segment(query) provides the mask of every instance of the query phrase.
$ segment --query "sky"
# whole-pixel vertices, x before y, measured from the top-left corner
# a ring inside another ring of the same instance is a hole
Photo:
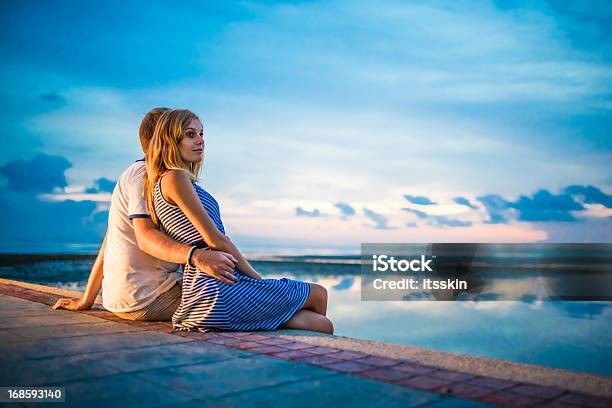
[[[295,251],[356,251],[363,242],[612,242],[612,5],[605,1],[435,1],[422,4],[406,2],[186,2],[176,6],[163,2],[61,2],[4,2],[0,7],[0,99],[4,108],[0,112],[0,246],[15,248],[38,243],[99,243],[105,231],[111,191],[122,170],[142,155],[136,131],[143,116],[150,108],[161,106],[190,109],[201,117],[205,131],[206,149],[200,184],[218,199],[228,235],[243,248]]]

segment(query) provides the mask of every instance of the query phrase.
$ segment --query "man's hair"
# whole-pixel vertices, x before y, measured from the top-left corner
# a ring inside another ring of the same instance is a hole
[[[144,153],[146,153],[149,143],[153,136],[156,125],[158,121],[162,114],[172,109],[164,107],[159,107],[151,110],[145,115],[140,125],[139,131],[139,135],[140,141]]]

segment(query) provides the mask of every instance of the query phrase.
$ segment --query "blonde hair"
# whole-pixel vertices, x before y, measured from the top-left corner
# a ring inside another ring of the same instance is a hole
[[[146,114],[141,122],[139,129],[139,137],[143,152],[146,152],[151,139],[152,139],[155,127],[158,121],[162,114],[170,110],[170,108],[163,107],[159,107],[151,110]]]
[[[159,118],[155,127],[152,138],[147,148],[145,157],[146,171],[143,184],[145,200],[153,222],[158,226],[159,222],[154,206],[154,195],[155,185],[162,176],[169,170],[179,170],[186,171],[192,181],[196,180],[201,168],[202,162],[192,163],[187,163],[180,157],[179,144],[184,137],[186,129],[193,119],[200,120],[198,116],[189,110],[179,109],[165,111]]]

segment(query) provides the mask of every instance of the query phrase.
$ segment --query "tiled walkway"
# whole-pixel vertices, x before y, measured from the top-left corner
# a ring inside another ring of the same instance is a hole
[[[128,405],[149,406],[191,404],[195,406],[315,406],[323,404],[338,406],[432,406],[483,406],[489,404],[505,406],[610,407],[612,402],[604,398],[571,392],[564,389],[496,379],[449,370],[402,359],[388,358],[280,338],[258,333],[173,333],[169,323],[126,322],[103,310],[82,312],[54,311],[47,306],[55,302],[57,295],[12,285],[0,283],[0,386],[29,386],[54,384],[66,386],[67,405]]]

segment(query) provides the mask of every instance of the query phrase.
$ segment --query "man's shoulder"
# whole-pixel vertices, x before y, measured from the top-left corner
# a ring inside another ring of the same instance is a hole
[[[130,183],[136,178],[142,178],[146,169],[145,165],[144,160],[140,160],[133,163],[125,169],[123,173],[119,176],[119,181]]]

